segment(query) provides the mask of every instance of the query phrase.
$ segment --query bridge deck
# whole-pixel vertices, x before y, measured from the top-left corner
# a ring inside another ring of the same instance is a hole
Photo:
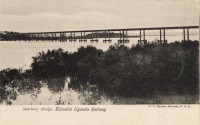
[[[147,30],[158,30],[163,29],[168,30],[183,29],[189,29],[187,28],[192,29],[196,29],[200,27],[198,26],[180,26],[176,27],[158,27],[142,28],[135,28],[119,29],[109,29],[93,30],[84,30],[68,31],[63,31],[47,32],[32,32],[22,33],[25,34],[36,34],[40,33],[38,34],[43,33],[65,33],[80,32],[98,32],[113,31],[132,31]]]

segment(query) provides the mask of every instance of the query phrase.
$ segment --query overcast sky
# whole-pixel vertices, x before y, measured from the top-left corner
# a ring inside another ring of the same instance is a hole
[[[26,32],[39,31],[63,31],[72,30],[95,29],[124,28],[145,27],[172,26],[195,25],[199,25],[199,4],[197,0],[131,0],[0,0],[0,31],[13,31]]]

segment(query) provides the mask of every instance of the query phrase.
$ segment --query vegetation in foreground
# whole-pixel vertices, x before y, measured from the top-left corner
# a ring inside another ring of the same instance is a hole
[[[104,52],[103,51],[92,46],[80,47],[77,52],[70,53],[61,49],[44,52],[40,52],[34,59],[33,68],[24,72],[16,69],[7,69],[1,71],[1,84],[0,88],[3,90],[4,86],[8,84],[14,85],[13,80],[24,81],[24,79],[35,80],[39,80],[45,78],[55,78],[67,76],[71,77],[70,87],[80,90],[82,86],[87,86],[88,84],[97,86],[99,90],[111,95],[127,97],[153,97],[159,93],[169,95],[174,93],[179,94],[183,94],[198,95],[199,91],[199,80],[198,76],[199,62],[199,51],[198,49],[199,45],[198,41],[192,41],[188,42],[176,42],[168,44],[158,44],[134,45],[130,48],[123,45],[118,45],[110,46],[108,50]],[[22,82],[18,82],[19,84],[23,84]]]

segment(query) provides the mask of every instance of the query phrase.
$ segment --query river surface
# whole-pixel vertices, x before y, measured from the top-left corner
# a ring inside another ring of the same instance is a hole
[[[1,59],[0,64],[0,70],[7,68],[21,68],[26,69],[30,68],[30,65],[32,61],[32,57],[37,55],[39,53],[37,52],[45,51],[45,52],[49,49],[51,49],[49,50],[61,48],[65,50],[64,51],[74,52],[75,51],[81,46],[86,46],[90,45],[94,46],[99,49],[101,49],[104,51],[105,51],[110,47],[108,46],[116,44],[118,39],[114,38],[111,43],[103,43],[103,39],[99,39],[99,42],[97,43],[95,42],[91,43],[89,39],[87,43],[71,42],[52,42],[50,41],[46,42],[42,41],[38,42],[34,41],[27,42],[23,41],[0,41],[0,55]],[[168,43],[176,41],[180,41],[182,40],[182,36],[166,36],[166,38],[168,41]],[[138,38],[129,38],[130,42],[123,45],[130,47],[134,44],[136,45],[138,40]],[[160,36],[146,36],[146,39],[148,39],[148,41],[153,41],[160,38],[158,37]],[[191,41],[192,40],[198,40],[198,35],[194,35],[190,36]]]
[[[65,51],[73,52],[77,50],[80,46],[86,46],[90,45],[94,46],[99,49],[105,51],[112,45],[116,44],[118,39],[112,39],[112,43],[103,43],[103,39],[99,39],[98,43],[94,42],[92,43],[88,39],[87,43],[71,42],[62,42],[38,41],[40,42],[32,41],[27,42],[23,41],[0,41],[0,55],[1,59],[0,64],[0,70],[8,68],[16,68],[29,69],[32,62],[32,58],[30,57],[36,56],[39,52],[44,51],[61,48]],[[88,90],[82,93],[71,89],[67,86],[71,79],[66,78],[62,87],[61,91],[52,91],[58,87],[59,88],[57,84],[49,86],[49,83],[45,83],[44,81],[40,81],[41,87],[37,90],[32,89],[25,92],[19,92],[17,88],[13,88],[7,87],[8,91],[13,91],[16,97],[6,97],[0,104],[28,105],[38,105],[53,104],[51,105],[60,104],[93,104],[92,102],[88,103],[87,101],[91,99],[95,92]],[[145,103],[154,103],[155,101],[142,99],[133,98],[135,99],[130,99],[111,97],[113,98],[103,95],[97,95],[99,99],[97,104],[113,104],[115,103],[120,104],[120,103],[124,104]],[[181,41],[183,36],[166,36],[168,43],[176,41]],[[186,95],[183,99],[178,96],[174,96],[172,97],[165,97],[168,103],[170,102],[169,98],[170,99],[178,100],[184,104]],[[129,38],[130,42],[123,45],[130,47],[134,44],[136,45],[139,38]],[[158,36],[146,36],[147,41],[153,41],[160,38]],[[199,36],[197,35],[191,35],[190,38],[192,40],[198,40]],[[190,96],[188,96],[187,103],[194,102]],[[164,98],[161,96],[155,99],[158,100],[158,103],[164,103],[166,102],[159,102],[159,98]],[[176,102],[172,100],[173,104]]]

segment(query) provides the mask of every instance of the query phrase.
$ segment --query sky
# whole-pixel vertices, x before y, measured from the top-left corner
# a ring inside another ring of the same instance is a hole
[[[83,30],[90,29],[107,29],[128,28],[151,27],[155,27],[176,26],[180,26],[199,25],[199,4],[198,0],[0,0],[0,31],[32,32],[55,31]]]

